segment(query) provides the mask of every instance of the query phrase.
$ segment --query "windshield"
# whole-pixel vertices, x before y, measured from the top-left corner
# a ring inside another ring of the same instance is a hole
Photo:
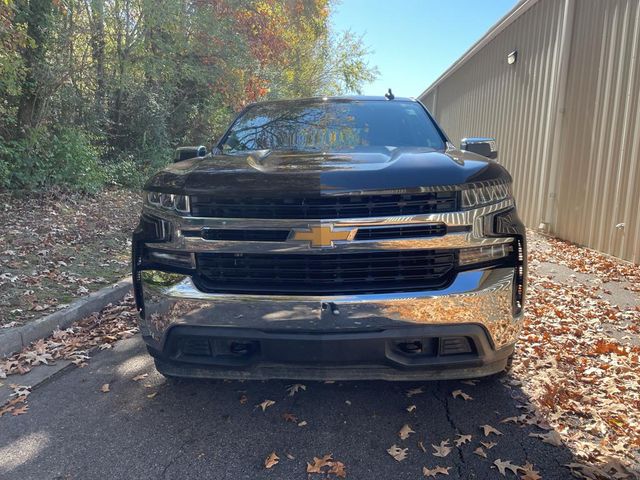
[[[330,151],[350,149],[365,149],[369,147],[424,147],[436,149],[444,149],[443,138],[421,105],[415,102],[373,101],[319,101],[261,103],[251,107],[236,120],[222,142],[222,150],[226,153],[268,149],[273,150],[313,150]]]

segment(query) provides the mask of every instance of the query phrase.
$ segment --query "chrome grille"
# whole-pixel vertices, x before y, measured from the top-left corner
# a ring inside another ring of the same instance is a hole
[[[291,232],[291,229],[232,229],[204,228],[199,230],[182,230],[182,236],[189,238],[201,238],[206,240],[223,241],[246,241],[269,242],[286,242]],[[448,229],[444,223],[432,223],[428,224],[397,226],[357,227],[357,233],[354,240],[384,240],[414,238],[426,238],[446,235]]]

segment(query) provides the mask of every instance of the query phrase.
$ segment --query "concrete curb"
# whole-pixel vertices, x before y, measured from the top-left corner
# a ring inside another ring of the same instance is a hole
[[[132,278],[125,278],[115,284],[108,286],[90,294],[86,297],[77,300],[65,308],[46,316],[21,326],[0,331],[0,357],[7,356],[21,350],[32,342],[48,336],[57,328],[63,329],[68,327],[73,323],[95,312],[99,311],[110,303],[114,303],[122,299],[127,292],[132,288]]]
[[[48,365],[39,365],[35,367],[29,372],[23,375],[10,376],[0,384],[0,406],[8,402],[11,398],[13,391],[9,384],[14,383],[21,385],[29,386],[33,390],[42,384],[47,382],[58,375],[74,366],[72,362],[68,360],[58,360],[56,363]]]

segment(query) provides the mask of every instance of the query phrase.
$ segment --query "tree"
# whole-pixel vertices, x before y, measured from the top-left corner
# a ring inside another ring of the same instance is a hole
[[[16,8],[15,21],[26,25],[26,34],[30,40],[21,48],[22,63],[25,69],[25,76],[21,88],[21,92],[18,109],[18,131],[24,133],[38,124],[41,119],[42,108],[46,99],[44,91],[40,88],[44,82],[45,70],[43,66],[46,62],[47,41],[50,33],[52,4],[52,0],[16,0]]]
[[[136,184],[152,169],[170,160],[169,150],[179,144],[206,143],[221,133],[231,117],[247,103],[263,99],[357,92],[378,73],[365,61],[369,53],[361,38],[347,32],[333,32],[328,24],[332,0],[0,0],[0,92],[6,100],[0,107],[0,184],[29,188],[63,180],[66,185],[82,178],[57,179],[56,172],[85,171],[99,151],[105,180]],[[70,154],[69,145],[80,150]],[[83,167],[73,165],[82,158]]]

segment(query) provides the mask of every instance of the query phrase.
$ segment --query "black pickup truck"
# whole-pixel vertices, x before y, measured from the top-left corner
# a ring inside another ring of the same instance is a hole
[[[177,161],[151,178],[145,186],[143,212],[133,236],[133,278],[142,334],[159,371],[167,376],[227,378],[372,379],[401,380],[466,378],[500,373],[508,364],[521,328],[526,279],[525,230],[517,215],[508,172],[496,161],[495,140],[484,138],[463,139],[460,150],[453,145],[422,104],[414,99],[388,97],[315,98],[257,103],[244,109],[208,155],[205,148],[178,150]]]

